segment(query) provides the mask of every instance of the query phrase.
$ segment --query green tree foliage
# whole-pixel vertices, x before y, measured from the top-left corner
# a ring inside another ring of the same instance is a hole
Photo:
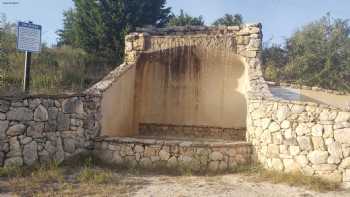
[[[131,31],[136,27],[148,25],[162,26],[168,22],[170,12],[170,8],[165,7],[166,0],[98,0],[94,1],[78,0],[73,0],[75,5],[75,9],[69,10],[64,13],[64,29],[58,31],[59,38],[59,45],[70,45],[77,48],[81,48],[91,55],[95,56],[95,59],[106,60],[105,64],[115,64],[120,63],[123,55],[124,38],[127,33]]]
[[[176,16],[175,14],[172,14],[169,21],[168,26],[202,26],[204,25],[204,21],[202,16],[195,17],[191,16],[184,12],[185,11],[181,9],[180,12],[180,14]]]
[[[89,55],[81,49],[74,48],[67,46],[63,46],[59,48],[49,48],[44,44],[43,44],[41,53],[37,54],[34,53],[32,57],[31,82],[31,87],[32,93],[55,93],[62,92],[79,91],[89,86],[96,81],[94,77],[100,75],[97,73],[89,72],[88,68],[89,62]],[[23,76],[24,64],[24,53],[16,51],[16,43],[15,24],[8,22],[4,16],[1,18],[0,29],[1,27],[0,36],[0,95],[10,95],[20,93]]]
[[[286,42],[286,46],[283,48],[281,47],[265,49],[264,54],[265,58],[264,63],[269,66],[272,66],[280,70],[279,79],[286,81],[291,81],[310,86],[317,86],[330,89],[334,89],[350,91],[350,28],[348,20],[334,19],[333,20],[329,14],[320,19],[305,26],[291,36]],[[287,56],[287,60],[285,59],[285,55]]]
[[[227,26],[234,26],[241,25],[243,23],[243,19],[242,15],[238,14],[233,15],[231,14],[225,14],[224,16],[220,18],[215,21],[214,21],[213,25],[216,26],[222,25]]]

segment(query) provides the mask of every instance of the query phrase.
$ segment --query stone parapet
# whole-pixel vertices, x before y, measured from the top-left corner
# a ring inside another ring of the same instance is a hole
[[[307,175],[319,176],[331,181],[342,182],[349,185],[350,180],[350,113],[333,107],[307,102],[289,101],[274,99],[250,99],[248,107],[247,140],[253,144],[256,158],[261,163],[267,168],[287,172],[300,171]]]

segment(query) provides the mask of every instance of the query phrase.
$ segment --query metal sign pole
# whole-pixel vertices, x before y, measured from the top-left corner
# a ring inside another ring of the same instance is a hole
[[[26,51],[25,54],[25,61],[24,74],[23,87],[23,91],[27,93],[29,92],[30,84],[30,74],[31,58],[31,52]]]

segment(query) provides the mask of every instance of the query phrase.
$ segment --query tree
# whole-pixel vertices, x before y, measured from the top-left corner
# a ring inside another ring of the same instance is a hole
[[[332,19],[329,13],[327,15],[316,21],[305,26],[300,30],[293,34],[291,38],[287,40],[288,60],[289,64],[287,68],[288,70],[287,76],[291,78],[296,76],[298,77],[297,82],[314,86],[318,86],[326,88],[335,89],[350,90],[350,27],[347,20],[337,19]]]
[[[123,55],[124,41],[124,37],[128,32],[133,31],[135,27],[149,25],[162,26],[168,22],[170,13],[170,8],[165,7],[166,0],[97,0],[93,1],[79,0],[74,0],[75,9],[66,11],[64,14],[64,29],[58,31],[59,39],[59,45],[63,45],[66,44],[81,48],[98,59],[107,60],[105,64],[114,64],[119,63]]]
[[[177,17],[175,14],[172,14],[169,21],[168,26],[202,26],[204,25],[204,21],[202,16],[194,17],[191,16],[186,13],[185,13],[181,8],[180,13]]]
[[[299,83],[303,85],[323,87],[323,88],[350,91],[350,27],[348,20],[334,19],[328,14],[318,20],[304,26],[293,34],[290,38],[286,40],[284,47],[274,45],[263,50],[263,62],[265,70],[265,78],[273,78],[278,74],[277,80]]]
[[[243,23],[243,19],[242,15],[238,14],[233,15],[229,14],[225,14],[224,16],[216,20],[213,24],[215,26],[223,25],[226,26],[234,26],[241,25]]]

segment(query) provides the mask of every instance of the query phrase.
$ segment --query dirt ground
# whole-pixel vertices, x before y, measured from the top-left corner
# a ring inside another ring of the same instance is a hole
[[[30,185],[24,186],[21,183],[21,179],[10,180],[3,178],[0,179],[0,196],[124,196],[147,197],[194,197],[198,196],[202,197],[213,196],[224,197],[228,196],[241,197],[278,197],[282,196],[289,197],[350,197],[350,190],[343,190],[321,193],[298,187],[292,187],[282,184],[273,184],[266,182],[255,182],[252,177],[248,177],[240,174],[209,176],[177,176],[155,175],[138,175],[127,173],[116,173],[112,172],[113,181],[102,184],[78,182],[74,180],[75,174],[67,175],[64,179],[70,183],[50,183],[39,186],[41,188],[34,189]],[[14,184],[20,187],[15,187],[17,191],[13,191]],[[45,189],[42,187],[50,188],[52,189]]]

